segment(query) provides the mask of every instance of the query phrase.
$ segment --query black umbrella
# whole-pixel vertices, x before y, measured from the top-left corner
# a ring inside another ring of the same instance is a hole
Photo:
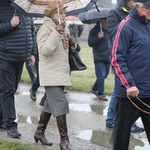
[[[110,9],[108,8],[99,8],[99,11],[96,10],[98,9],[91,10],[87,12],[79,14],[78,16],[79,18],[83,23],[90,24],[98,22],[102,19],[104,19],[108,17],[108,13]]]

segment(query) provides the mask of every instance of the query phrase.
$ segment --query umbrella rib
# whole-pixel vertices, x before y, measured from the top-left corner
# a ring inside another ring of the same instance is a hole
[[[90,1],[94,3],[96,8],[99,13],[100,11],[95,1],[91,0],[93,1]]]

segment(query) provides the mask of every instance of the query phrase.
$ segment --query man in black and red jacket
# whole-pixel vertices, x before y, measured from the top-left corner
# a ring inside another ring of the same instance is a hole
[[[132,0],[121,0],[119,4],[114,8],[110,10],[107,20],[108,31],[110,42],[109,48],[111,54],[111,50],[113,46],[112,42],[111,42],[113,34],[114,34],[114,30],[117,26],[129,13],[129,12],[133,5],[134,1]],[[117,98],[114,90],[111,96],[111,97],[108,109],[106,121],[106,127],[110,128],[114,128],[114,125],[116,117],[116,112]],[[139,133],[144,131],[144,129],[142,128],[137,126],[136,123],[134,123],[131,128],[131,133]],[[139,117],[139,114],[135,114],[134,117],[135,122]]]
[[[135,117],[134,116],[135,114],[139,114],[143,123],[148,140],[150,144],[150,117],[149,113],[150,97],[150,66],[150,50],[149,52],[150,44],[150,23],[149,25],[150,17],[150,0],[134,0],[134,4],[127,17],[120,22],[118,28],[115,28],[114,33],[112,40],[113,44],[112,53],[112,64],[115,70],[115,92],[117,99],[117,104],[115,125],[114,132],[114,139],[113,150],[128,150],[129,146],[130,136],[130,129]]]

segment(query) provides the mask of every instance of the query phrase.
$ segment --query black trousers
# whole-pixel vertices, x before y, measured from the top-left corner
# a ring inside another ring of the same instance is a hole
[[[0,60],[0,124],[4,123],[7,129],[14,128],[18,127],[17,126],[17,123],[15,122],[16,116],[14,96],[18,86],[18,84],[20,80],[23,68],[23,62],[15,63],[2,60]]]
[[[118,98],[117,105],[117,112],[116,116],[114,132],[114,139],[113,150],[128,150],[130,138],[130,129],[132,125],[139,116],[141,117],[146,133],[149,142],[150,144],[150,114],[147,114],[137,109],[128,99],[129,98]],[[150,112],[150,108],[149,108],[145,106],[141,103],[135,98],[131,98],[134,102],[135,103],[141,108],[145,110]],[[150,98],[144,98],[140,99],[147,104],[150,105]]]

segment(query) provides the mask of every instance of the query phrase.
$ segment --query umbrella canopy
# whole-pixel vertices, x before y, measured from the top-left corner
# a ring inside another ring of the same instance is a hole
[[[99,0],[72,0],[63,4],[66,6],[68,6],[67,9],[67,15],[77,15],[81,13],[85,12],[89,10],[94,6],[96,6],[96,2]]]
[[[74,16],[67,16],[66,19],[66,24],[71,25],[75,25],[73,24],[78,25],[83,25],[83,24],[78,17]]]
[[[82,13],[78,15],[79,19],[84,23],[89,24],[95,23],[101,20],[102,19],[107,18],[108,17],[108,13],[110,9],[108,8],[100,8],[98,12],[96,9],[88,11],[89,12]]]
[[[44,17],[44,12],[45,8],[48,4],[50,1],[55,1],[53,0],[16,0],[10,5],[12,6],[22,13],[23,15],[31,17]]]
[[[44,12],[45,8],[48,4],[51,1],[55,1],[57,3],[58,0],[14,0],[14,2],[12,2],[11,6],[12,6],[23,14],[23,15],[31,17],[44,17]],[[96,6],[96,2],[99,0],[62,0],[65,6],[69,6],[67,8],[67,13],[68,17],[70,15],[76,15],[80,13],[88,11],[88,10],[94,6]]]

